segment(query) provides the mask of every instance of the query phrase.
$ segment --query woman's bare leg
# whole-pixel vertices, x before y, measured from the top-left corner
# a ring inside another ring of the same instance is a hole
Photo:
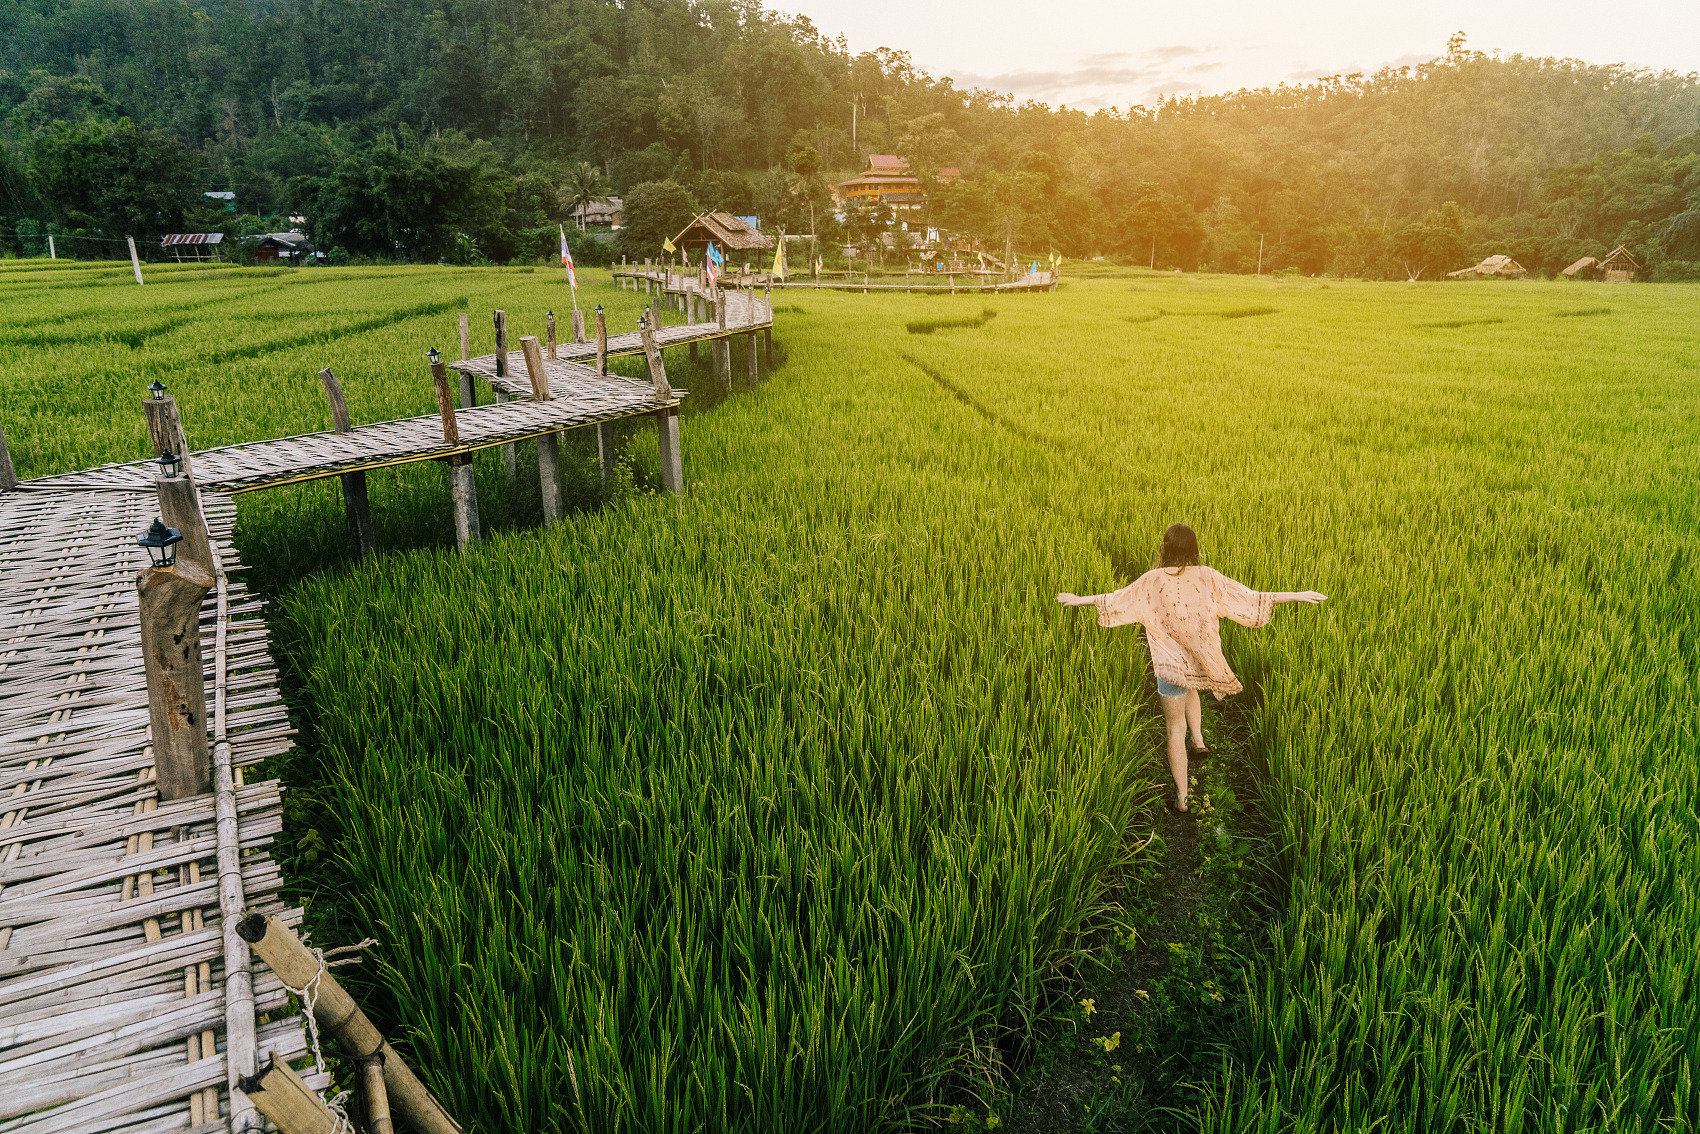
[[[1166,725],[1168,763],[1177,789],[1177,810],[1187,811],[1188,785],[1188,758],[1186,750],[1187,716],[1187,695],[1174,697],[1160,696]]]
[[[1186,694],[1185,701],[1185,714],[1194,749],[1205,749],[1205,742],[1202,734],[1201,717],[1201,705],[1199,690],[1193,689]]]

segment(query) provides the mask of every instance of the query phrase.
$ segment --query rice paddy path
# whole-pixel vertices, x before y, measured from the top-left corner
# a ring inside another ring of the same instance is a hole
[[[241,771],[294,745],[259,607],[228,573],[238,568],[229,542],[236,515],[232,494],[395,464],[436,459],[562,429],[677,408],[678,396],[574,362],[594,344],[569,344],[545,366],[554,400],[533,403],[524,388],[496,376],[493,357],[458,364],[514,399],[458,411],[459,444],[446,444],[438,415],[198,451],[191,461],[219,568],[200,615],[205,657],[210,657],[217,792],[162,803],[156,787],[135,578],[147,560],[135,537],[157,514],[154,461],[124,463],[25,481],[0,496],[0,746],[0,1134],[94,1134],[101,1131],[256,1130],[254,1108],[236,1086],[258,1052],[289,1062],[308,1056],[308,1036],[283,984],[264,966],[252,967],[233,925],[245,910],[273,914],[294,928],[302,913],[281,903],[281,875],[267,848],[283,825],[279,782],[243,784]],[[750,294],[731,332],[717,322],[661,329],[661,347],[771,328],[772,308]],[[644,349],[634,333],[609,339],[610,355]],[[304,1077],[315,1090],[329,1086],[329,1075],[312,1067]],[[516,352],[509,372],[524,372]]]

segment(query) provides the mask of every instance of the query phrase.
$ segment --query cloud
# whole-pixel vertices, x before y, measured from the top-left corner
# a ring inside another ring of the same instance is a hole
[[[1147,89],[1146,96],[1148,102],[1155,102],[1166,96],[1204,90],[1199,84],[1176,80],[1153,85]]]
[[[1170,45],[1151,49],[1144,53],[1144,57],[1158,60],[1166,63],[1181,58],[1202,54],[1211,49],[1186,45]]]
[[[1040,70],[1009,72],[993,75],[957,74],[958,83],[965,87],[977,87],[1014,93],[1018,98],[1054,100],[1071,92],[1081,91],[1081,98],[1069,97],[1072,105],[1107,106],[1110,101],[1103,92],[1116,88],[1124,88],[1162,75],[1162,68],[1118,65],[1112,61],[1089,62],[1102,56],[1089,56],[1081,61],[1081,66],[1066,70]]]
[[[1110,52],[1084,56],[1079,61],[1082,66],[1096,66],[1105,65],[1131,58],[1130,54],[1126,52]]]
[[[1403,55],[1391,61],[1391,66],[1400,67],[1415,66],[1430,62],[1440,57],[1437,53],[1430,52]]]
[[[1210,62],[1185,67],[1184,71],[1188,73],[1205,73],[1218,69],[1224,65],[1220,62]]]

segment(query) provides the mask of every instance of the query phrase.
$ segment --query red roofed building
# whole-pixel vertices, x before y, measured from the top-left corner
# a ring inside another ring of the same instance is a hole
[[[841,206],[859,200],[891,205],[902,218],[906,212],[920,210],[925,200],[926,193],[918,177],[911,174],[907,160],[895,155],[871,154],[868,160],[868,169],[861,174],[834,186],[835,194]],[[960,170],[954,167],[946,167],[939,170],[938,181],[946,184],[960,176]]]

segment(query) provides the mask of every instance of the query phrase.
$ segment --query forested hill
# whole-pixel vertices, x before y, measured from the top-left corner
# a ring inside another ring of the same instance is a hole
[[[322,247],[395,258],[504,259],[539,255],[576,191],[640,186],[628,250],[644,251],[646,201],[660,215],[695,206],[758,212],[768,226],[864,242],[880,216],[851,214],[847,233],[829,216],[825,183],[858,168],[868,152],[903,152],[928,180],[942,166],[959,165],[966,176],[932,194],[936,223],[981,238],[987,247],[1113,255],[1144,263],[1250,271],[1261,245],[1264,268],[1426,278],[1489,251],[1547,271],[1626,242],[1655,276],[1700,274],[1700,78],[1567,60],[1483,56],[1456,38],[1437,62],[1305,85],[1172,101],[1153,111],[1083,113],[962,90],[890,51],[854,55],[803,19],[763,10],[754,0],[0,0],[0,225],[16,251],[20,235],[51,230],[90,237],[262,222],[261,217],[300,212]],[[219,218],[200,207],[202,189],[231,190],[249,221]]]

